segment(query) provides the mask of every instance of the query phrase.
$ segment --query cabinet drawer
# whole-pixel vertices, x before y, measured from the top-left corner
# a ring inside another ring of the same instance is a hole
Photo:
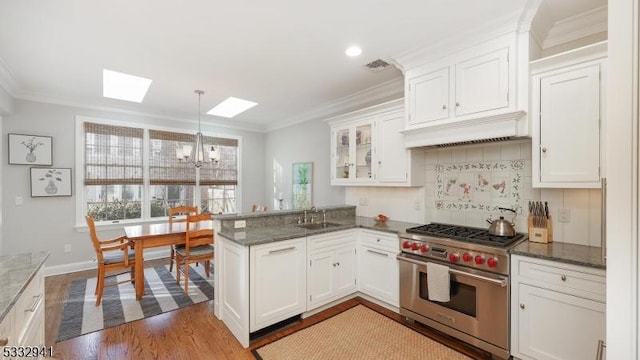
[[[392,252],[397,253],[399,249],[399,239],[397,235],[375,231],[367,230],[362,229],[360,233],[360,240],[362,245],[368,246],[374,248],[388,251]]]
[[[557,263],[548,264],[535,262],[524,260],[519,260],[517,268],[517,274],[520,282],[533,282],[540,283],[545,287],[562,291],[566,293],[589,298],[595,300],[604,302],[606,298],[606,279],[603,271],[601,274],[598,270],[577,266],[573,266]]]
[[[25,334],[37,314],[42,314],[42,312],[38,312],[39,308],[44,307],[44,291],[42,269],[34,275],[34,277],[20,296],[17,301],[15,307],[15,321],[16,327],[20,330],[15,334],[18,343],[22,343]]]
[[[356,230],[351,229],[347,230],[315,235],[308,237],[308,249],[309,253],[316,253],[320,251],[324,251],[331,250],[342,247],[351,243],[355,245],[356,235]]]

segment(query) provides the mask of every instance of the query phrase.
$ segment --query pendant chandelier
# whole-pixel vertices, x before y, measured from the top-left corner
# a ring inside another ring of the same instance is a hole
[[[200,90],[193,91],[198,95],[198,131],[196,135],[195,145],[184,145],[181,149],[176,147],[176,155],[179,160],[183,160],[194,165],[197,169],[206,163],[210,163],[217,164],[219,161],[219,152],[213,145],[209,148],[205,147],[201,130],[201,118],[200,99],[204,91]]]

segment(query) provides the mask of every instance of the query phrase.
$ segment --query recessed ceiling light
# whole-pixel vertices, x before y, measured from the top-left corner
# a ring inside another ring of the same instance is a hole
[[[229,118],[231,118],[257,105],[259,103],[254,102],[233,97],[230,97],[225,100],[207,112],[207,114]]]
[[[119,72],[103,69],[103,96],[105,97],[134,102],[141,103],[147,92],[152,80]]]
[[[354,57],[358,56],[362,53],[362,49],[360,47],[356,46],[352,46],[348,48],[347,48],[345,52],[347,56]]]

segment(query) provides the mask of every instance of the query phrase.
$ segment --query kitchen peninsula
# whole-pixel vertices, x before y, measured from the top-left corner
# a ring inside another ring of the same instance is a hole
[[[398,233],[417,224],[389,220],[383,223],[355,215],[356,206],[329,206],[314,210],[280,211],[235,215],[214,216],[216,256],[215,267],[216,294],[214,306],[215,316],[221,319],[243,346],[248,348],[250,334],[286,319],[300,315],[305,317],[328,307],[347,298],[362,295],[386,307],[398,310],[398,266],[395,257],[399,248]],[[375,256],[375,266],[367,256]],[[374,279],[366,274],[374,274],[380,279]]]
[[[0,347],[7,346],[43,346],[45,342],[44,302],[45,304],[44,281],[42,267],[49,254],[48,252],[32,252],[13,255],[0,256],[0,306]]]

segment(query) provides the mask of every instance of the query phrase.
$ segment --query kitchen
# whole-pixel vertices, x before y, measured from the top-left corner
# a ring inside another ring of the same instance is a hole
[[[417,223],[436,221],[484,227],[484,217],[474,213],[463,213],[435,208],[435,170],[425,170],[425,187],[344,187],[330,185],[330,138],[327,124],[322,121],[310,121],[279,128],[265,134],[238,130],[225,129],[224,134],[240,134],[243,138],[243,154],[264,154],[264,161],[245,160],[243,170],[243,204],[245,209],[255,199],[261,199],[272,208],[277,208],[277,194],[291,183],[289,167],[291,163],[303,160],[314,161],[316,205],[351,204],[357,206],[357,215],[370,217],[382,211],[393,219]],[[71,224],[75,224],[75,199],[48,201],[28,198],[28,182],[22,168],[5,164],[3,166],[3,222],[2,253],[46,250],[51,252],[51,271],[68,272],[78,267],[90,265],[91,249],[84,232],[77,232]],[[554,222],[554,241],[599,246],[600,237],[599,212],[601,202],[599,190],[581,190],[535,189],[531,187],[525,199],[547,200],[551,206],[551,214],[557,214],[560,209],[571,209],[567,223]],[[57,119],[66,124],[79,113],[89,116],[119,120],[147,120],[139,114],[108,113],[95,109],[78,109],[72,106],[62,106],[44,102],[30,101],[25,97],[12,101],[13,111],[3,115],[3,133],[26,132],[52,135],[56,139],[63,139],[73,133],[73,126],[61,127],[57,121],[46,122],[45,119]],[[482,159],[479,151],[455,148],[424,151],[425,164],[470,162],[482,160],[515,160],[532,161],[531,143],[526,141],[519,143],[502,143],[482,145]],[[43,220],[43,226],[29,229],[28,238],[44,239],[55,233],[57,237],[46,244],[16,240],[24,227],[23,218],[34,211],[44,214],[60,214],[60,205],[68,214],[64,220],[60,215]],[[628,295],[627,300],[607,299],[608,336],[614,339],[634,339],[625,332],[613,338],[620,324],[628,324],[622,314],[611,318],[621,308],[628,308],[634,305],[625,303],[614,306],[616,301],[632,301],[633,297]],[[403,80],[392,80],[377,88],[381,94],[361,94],[362,104],[371,105],[395,98],[403,91]],[[59,142],[55,146],[56,166],[74,167],[74,150],[72,145]],[[609,150],[611,146],[617,146],[616,141],[606,141],[607,157],[617,156],[617,162],[606,161],[608,176],[611,164],[620,163],[620,154]],[[631,256],[632,251],[622,251],[614,241],[614,246],[608,246],[609,256]],[[634,272],[616,268],[618,260],[607,264],[623,279]],[[620,198],[615,193],[625,186],[614,186],[609,178],[613,192],[609,191],[609,200]],[[73,250],[70,255],[62,252],[63,244],[71,242]],[[618,340],[609,339],[607,351],[615,350]],[[620,7],[610,8],[608,16],[620,15]],[[516,218],[518,230],[526,228],[521,216]],[[612,42],[619,40],[609,37],[609,51],[617,51]],[[607,221],[607,231],[620,231],[618,226],[611,230],[612,221]],[[24,196],[24,206],[16,205],[18,196]],[[612,356],[608,358],[630,358],[627,356]],[[326,137],[314,136],[319,133],[327,133]],[[195,130],[195,124],[191,123],[187,127]],[[609,215],[618,214],[610,208]],[[614,101],[622,101],[620,96]],[[42,119],[34,124],[34,119]],[[611,233],[606,240],[611,241]]]

